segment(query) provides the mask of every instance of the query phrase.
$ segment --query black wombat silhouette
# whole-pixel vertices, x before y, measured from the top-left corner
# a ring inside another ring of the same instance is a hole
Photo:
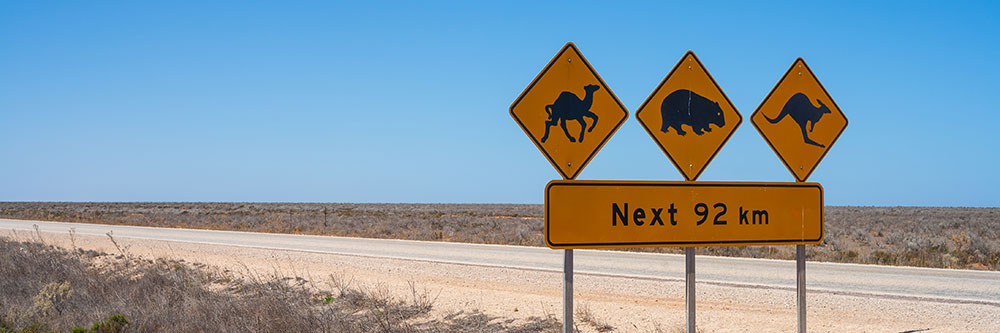
[[[550,127],[559,123],[570,142],[578,142],[569,132],[566,126],[566,120],[575,120],[579,122],[581,126],[581,131],[579,137],[579,142],[583,141],[585,130],[588,132],[593,130],[598,120],[598,116],[589,110],[593,102],[593,93],[601,88],[596,85],[588,85],[584,87],[586,94],[583,100],[571,92],[567,91],[563,91],[557,98],[554,103],[546,106],[545,110],[548,115],[548,120],[545,121],[545,132],[540,141],[544,143],[548,139]],[[588,117],[594,120],[588,129],[583,117]]]
[[[711,100],[686,89],[679,89],[668,95],[663,101],[661,105],[661,113],[662,119],[661,132],[667,133],[670,127],[675,129],[678,134],[683,136],[687,133],[681,129],[681,125],[689,125],[697,135],[701,135],[705,132],[711,132],[710,124],[714,124],[721,128],[725,125],[725,121],[723,113],[717,102]]]
[[[822,117],[825,114],[831,113],[830,109],[826,106],[818,99],[815,100],[819,105],[819,107],[814,106],[806,95],[802,93],[796,93],[786,102],[778,116],[773,119],[763,115],[770,123],[775,124],[782,120],[784,117],[788,116],[796,122],[801,129],[804,143],[821,147],[826,146],[812,140],[808,137],[806,128],[809,124],[809,132],[813,131],[815,125]]]

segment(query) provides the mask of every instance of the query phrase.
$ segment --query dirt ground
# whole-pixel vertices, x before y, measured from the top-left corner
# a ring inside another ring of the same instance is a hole
[[[432,315],[478,310],[493,316],[521,320],[533,316],[561,315],[562,273],[556,272],[408,261],[403,260],[146,240],[119,238],[118,242],[131,254],[149,258],[162,257],[202,263],[246,274],[273,274],[302,277],[324,285],[332,276],[360,287],[382,290],[404,299],[412,297],[412,285],[436,298]],[[907,331],[974,332],[1000,332],[1000,308],[991,305],[961,304],[812,292],[808,296],[808,325],[811,332],[903,332]],[[597,331],[596,327],[607,325],[620,332],[683,332],[684,319],[683,281],[670,279],[636,279],[576,274],[575,281],[576,324],[581,331]],[[698,284],[698,328],[707,332],[787,332],[796,330],[795,293],[794,289],[751,288]],[[120,252],[107,237],[77,235],[72,241],[69,234],[41,233],[44,242],[67,248],[76,247],[112,253]],[[14,237],[24,239],[37,237],[20,233]],[[589,322],[580,319],[590,317]]]

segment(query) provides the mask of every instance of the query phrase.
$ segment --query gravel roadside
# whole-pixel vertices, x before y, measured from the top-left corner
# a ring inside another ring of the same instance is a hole
[[[481,311],[489,315],[518,321],[561,313],[561,274],[552,272],[407,261],[403,260],[173,242],[117,238],[118,242],[133,255],[179,259],[211,265],[249,274],[273,274],[301,277],[319,282],[329,280],[331,275],[365,288],[377,288],[402,298],[411,297],[411,284],[437,297],[431,315],[443,315],[457,311]],[[917,330],[987,332],[1000,330],[1000,309],[990,305],[962,304],[839,295],[831,293],[809,293],[809,322],[810,331],[913,331]],[[617,331],[659,331],[672,332],[682,330],[684,319],[683,281],[656,281],[580,274],[575,277],[576,309],[587,309],[594,323],[610,325]],[[698,285],[698,326],[709,332],[749,331],[760,332],[782,332],[795,330],[794,290]],[[111,253],[118,251],[107,237],[78,235],[73,240],[68,233],[40,233],[47,243],[68,248],[73,246]],[[577,326],[583,331],[596,331],[595,326],[578,320]],[[19,233],[13,237],[28,238],[35,236]]]

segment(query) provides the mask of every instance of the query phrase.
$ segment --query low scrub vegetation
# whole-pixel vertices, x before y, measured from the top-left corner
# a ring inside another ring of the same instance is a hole
[[[436,240],[499,244],[542,245],[541,205],[457,204],[310,204],[288,203],[0,203],[0,217],[57,221],[151,226],[196,228],[283,233],[292,233],[420,240]]]
[[[372,332],[471,331],[508,331],[523,332],[558,331],[560,324],[555,318],[533,318],[516,325],[513,320],[494,317],[478,312],[458,312],[439,317],[429,317],[434,299],[413,285],[413,299],[398,299],[379,289],[352,285],[334,277],[322,286],[298,277],[262,276],[251,273],[238,274],[203,265],[163,259],[144,259],[122,254],[115,255],[81,250],[66,250],[35,242],[21,242],[0,237],[0,332],[286,332]]]
[[[76,222],[307,234],[538,246],[543,246],[543,207],[538,205],[474,204],[328,204],[280,203],[0,203],[0,217]],[[825,238],[821,244],[807,247],[807,259],[821,261],[990,270],[1000,270],[1000,208],[868,207],[825,207]],[[738,247],[704,247],[697,250],[699,254],[764,258],[794,259],[794,246],[742,246]],[[629,251],[682,253],[680,248],[642,248]]]

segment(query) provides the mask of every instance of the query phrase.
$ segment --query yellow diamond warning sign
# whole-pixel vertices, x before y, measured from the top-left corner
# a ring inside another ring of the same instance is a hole
[[[550,162],[565,179],[574,179],[627,118],[628,112],[573,43],[567,43],[521,94],[510,107],[510,114]]]
[[[805,181],[838,138],[846,127],[848,122],[845,116],[802,58],[798,58],[750,117],[754,126],[798,181]]]
[[[636,112],[636,117],[643,127],[682,174],[686,180],[696,180],[742,121],[742,117],[734,106],[693,52],[688,51],[645,101]]]

